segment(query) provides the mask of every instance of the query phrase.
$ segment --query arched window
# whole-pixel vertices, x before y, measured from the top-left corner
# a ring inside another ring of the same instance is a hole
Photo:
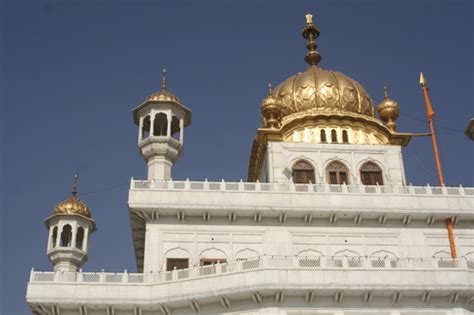
[[[60,244],[61,247],[67,247],[71,246],[72,230],[71,225],[67,224],[63,226],[63,227],[61,235]]]
[[[382,172],[380,168],[375,164],[371,162],[366,162],[368,163],[363,164],[361,168],[360,167],[361,180],[362,184],[367,185],[383,185],[383,181]]]
[[[143,121],[142,126],[142,139],[145,139],[149,137],[151,123],[150,122],[150,116],[146,116]]]
[[[53,229],[52,236],[52,241],[51,248],[55,248],[56,246],[57,237],[58,233],[58,228],[56,225]]]
[[[154,120],[153,133],[154,136],[166,136],[167,134],[167,130],[168,124],[167,115],[163,113],[157,113]]]
[[[172,117],[171,126],[171,135],[177,140],[179,140],[180,124],[180,123],[179,119],[175,116]]]
[[[347,130],[343,130],[342,133],[342,142],[345,143],[349,143],[348,137],[348,133]]]
[[[76,248],[83,249],[84,233],[84,229],[81,227],[79,227],[77,231],[76,238]]]
[[[315,183],[315,173],[313,168],[312,165],[305,161],[299,161],[294,165],[292,174],[293,176],[293,182],[296,183],[304,183],[302,184],[311,183]]]
[[[347,168],[341,163],[336,161],[330,164],[327,168],[327,179],[329,184],[344,184],[342,183],[348,184],[348,172]]]
[[[320,138],[321,142],[327,142],[326,135],[326,134],[325,130],[320,130]]]
[[[331,141],[332,143],[336,143],[338,142],[337,137],[337,133],[335,129],[332,129],[331,132]]]

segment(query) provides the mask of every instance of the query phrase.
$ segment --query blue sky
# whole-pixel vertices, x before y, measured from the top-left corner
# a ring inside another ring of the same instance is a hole
[[[304,71],[305,42],[300,35],[305,13],[312,12],[321,31],[318,42],[324,68],[340,71],[359,81],[376,101],[382,100],[384,85],[388,86],[391,97],[399,102],[401,109],[397,130],[408,132],[426,132],[425,111],[418,80],[420,70],[424,72],[430,86],[446,180],[449,185],[474,186],[473,164],[473,143],[462,133],[473,113],[472,2],[468,1],[197,1],[172,2],[152,1],[70,1],[6,1],[1,8],[1,128],[2,134],[1,200],[2,296],[0,314],[29,314],[24,298],[30,268],[49,271],[52,267],[46,255],[47,232],[43,222],[56,203],[70,195],[72,175],[78,171],[80,196],[91,208],[99,230],[91,238],[90,256],[84,270],[136,270],[127,207],[127,183],[130,177],[145,178],[147,169],[136,147],[137,130],[132,121],[131,110],[159,88],[161,68],[168,69],[168,89],[178,95],[193,112],[193,125],[186,129],[184,155],[174,167],[173,178],[240,180],[246,178],[251,143],[258,125],[259,105],[267,90],[267,83],[278,84],[294,73]],[[414,184],[438,184],[429,138],[415,138],[403,152],[408,181]]]

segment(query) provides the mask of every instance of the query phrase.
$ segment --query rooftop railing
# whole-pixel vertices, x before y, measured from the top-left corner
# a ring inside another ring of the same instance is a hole
[[[255,270],[269,269],[290,270],[346,270],[362,271],[389,270],[393,271],[420,270],[451,270],[474,271],[474,259],[465,257],[455,259],[449,258],[406,258],[382,257],[316,256],[261,256],[252,258],[223,263],[218,263],[205,266],[195,266],[185,269],[179,269],[163,272],[137,273],[129,273],[125,271],[121,273],[101,272],[48,272],[31,270],[29,283],[72,283],[95,284],[154,284],[221,275],[242,272],[249,272]]]
[[[349,185],[309,184],[281,183],[245,182],[226,182],[223,180],[219,182],[207,181],[189,181],[191,180],[179,181],[170,180],[166,181],[146,180],[136,180],[131,178],[130,190],[161,190],[184,191],[214,191],[237,192],[248,192],[283,193],[287,192],[308,193],[330,193],[353,194],[375,194],[398,195],[439,195],[448,196],[474,196],[474,187],[467,187],[425,186],[381,186],[377,185],[373,186],[365,185]]]

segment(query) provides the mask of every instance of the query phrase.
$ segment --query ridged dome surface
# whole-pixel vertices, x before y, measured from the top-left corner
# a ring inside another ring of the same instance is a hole
[[[76,214],[85,216],[90,218],[91,214],[90,210],[86,204],[78,198],[77,197],[76,195],[72,195],[72,196],[58,203],[54,209],[54,214]]]
[[[313,109],[328,112],[351,112],[369,116],[375,117],[375,112],[372,99],[361,85],[356,81],[342,73],[333,71],[325,70],[317,66],[312,65],[305,71],[292,76],[276,87],[273,93],[277,99],[281,112],[281,117],[287,116],[291,114]]]

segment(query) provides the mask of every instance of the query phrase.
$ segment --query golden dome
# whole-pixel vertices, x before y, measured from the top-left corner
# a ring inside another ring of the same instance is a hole
[[[276,97],[282,113],[281,118],[297,112],[303,112],[308,110],[315,111],[346,113],[355,113],[374,117],[374,108],[371,98],[362,86],[356,81],[342,73],[323,69],[316,65],[312,65],[305,71],[292,76],[279,85],[273,92]]]
[[[146,98],[146,101],[152,101],[173,102],[182,105],[181,101],[178,97],[171,93],[167,91],[166,76],[167,71],[164,68],[162,71],[162,77],[161,90],[151,95]]]
[[[58,203],[54,209],[54,214],[76,214],[85,216],[90,218],[91,214],[90,210],[86,204],[82,201],[73,193],[74,194],[70,197]]]
[[[91,217],[91,212],[87,205],[77,197],[77,180],[79,177],[76,173],[74,176],[74,183],[72,193],[70,197],[58,203],[55,207],[53,211],[54,214],[73,214],[82,215],[89,218]]]
[[[261,110],[262,114],[265,119],[264,126],[268,128],[279,128],[280,124],[278,120],[279,115],[281,110],[272,90],[272,86],[273,85],[269,84],[268,94],[262,101],[261,106]]]

